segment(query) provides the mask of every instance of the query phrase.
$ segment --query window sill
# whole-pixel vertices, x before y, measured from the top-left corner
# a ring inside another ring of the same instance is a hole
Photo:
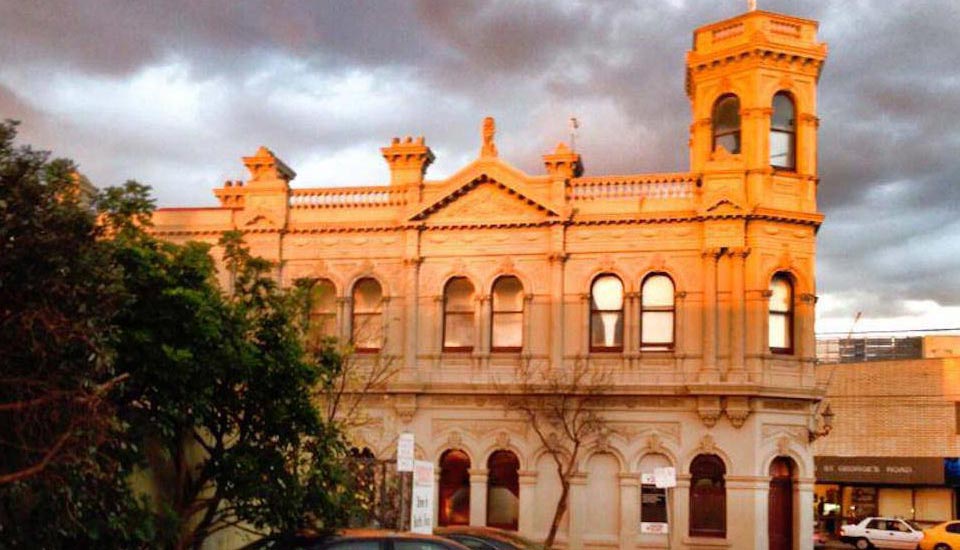
[[[608,356],[618,355],[622,355],[624,352],[623,348],[598,348],[589,350],[589,355]]]

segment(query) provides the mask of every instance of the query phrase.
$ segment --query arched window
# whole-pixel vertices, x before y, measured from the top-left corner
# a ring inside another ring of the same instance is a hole
[[[325,338],[336,337],[336,292],[334,284],[329,279],[319,279],[310,290],[310,306],[307,333],[307,347],[312,348],[319,347]]]
[[[733,154],[740,154],[741,136],[740,102],[736,95],[724,95],[718,99],[714,106],[712,115],[713,137],[712,149],[716,151],[721,145],[729,152]]]
[[[491,351],[521,351],[523,343],[523,324],[524,302],[523,288],[519,279],[514,276],[502,276],[495,281],[492,291],[491,341]]]
[[[610,274],[605,274],[597,277],[592,283],[590,302],[591,306],[590,323],[590,351],[623,351],[623,313],[624,295],[622,282],[617,276]]]
[[[352,314],[352,340],[355,350],[359,352],[374,352],[379,351],[382,345],[383,327],[382,305],[383,299],[381,284],[373,278],[365,278],[358,281],[354,286],[352,298],[353,305]]]
[[[669,350],[674,348],[675,322],[675,290],[673,282],[669,276],[661,273],[656,273],[648,276],[644,279],[641,289],[641,350]]]
[[[770,351],[774,353],[790,354],[793,350],[793,285],[789,276],[784,273],[777,273],[771,281],[769,304],[769,331],[768,340]]]
[[[725,467],[721,459],[717,455],[708,454],[697,456],[692,463],[690,469],[691,474],[690,497],[690,537],[713,537],[724,538],[726,534],[726,499],[724,478],[725,474]]]
[[[519,504],[519,462],[515,454],[508,450],[500,450],[491,454],[488,460],[487,526],[513,530],[518,530]]]
[[[438,522],[439,526],[458,525],[468,525],[470,518],[470,479],[469,470],[471,465],[469,457],[462,450],[452,449],[443,453],[440,459],[440,474],[438,495],[439,499],[438,514]]]
[[[773,99],[773,111],[771,120],[770,139],[770,162],[773,167],[791,170],[795,170],[796,154],[796,146],[795,105],[790,95],[785,92],[778,92]]]
[[[449,280],[444,289],[443,351],[472,351],[474,346],[474,337],[475,327],[474,320],[475,296],[473,284],[466,277],[456,277]]]

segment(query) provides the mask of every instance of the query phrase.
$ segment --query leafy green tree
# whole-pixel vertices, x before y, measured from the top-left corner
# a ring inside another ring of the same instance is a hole
[[[0,122],[0,546],[43,548],[69,547],[128,548],[144,546],[156,536],[151,518],[124,481],[137,452],[124,437],[125,425],[119,420],[113,396],[127,375],[115,367],[110,341],[116,329],[113,320],[126,298],[112,248],[100,227],[72,163],[14,143],[16,122]]]
[[[148,188],[132,181],[94,197],[83,194],[73,164],[14,144],[15,123],[0,124],[0,547],[79,548],[197,548],[213,534],[232,528],[261,533],[343,525],[353,506],[351,480],[342,466],[345,447],[338,427],[323,420],[311,399],[311,390],[333,364],[315,361],[302,350],[291,297],[270,276],[270,263],[250,256],[239,234],[227,234],[222,242],[235,283],[229,295],[217,287],[209,246],[197,243],[178,245],[161,241],[148,234],[153,205]],[[150,502],[135,497],[130,481],[151,487]]]
[[[115,344],[118,368],[129,373],[126,419],[141,432],[139,436],[159,452],[152,471],[180,525],[175,548],[198,548],[210,535],[231,528],[258,533],[293,531],[307,527],[330,527],[344,522],[351,509],[349,479],[341,465],[346,451],[338,429],[322,421],[309,395],[318,378],[318,364],[308,360],[303,350],[288,295],[271,279],[269,262],[251,256],[236,232],[223,237],[225,264],[234,277],[233,293],[228,296],[216,286],[214,265],[205,244],[174,245],[154,239],[134,226],[117,229],[116,240],[126,243],[118,249],[126,287],[133,297],[117,320],[122,328]]]

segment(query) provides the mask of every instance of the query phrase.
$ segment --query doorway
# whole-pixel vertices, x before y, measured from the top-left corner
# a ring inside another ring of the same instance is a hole
[[[793,550],[794,484],[794,473],[795,469],[793,460],[787,457],[777,457],[770,466],[770,473],[771,477],[768,502],[768,518],[769,550]]]

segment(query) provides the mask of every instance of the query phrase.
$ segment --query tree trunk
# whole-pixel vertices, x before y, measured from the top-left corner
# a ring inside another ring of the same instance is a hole
[[[544,547],[548,550],[552,549],[559,527],[561,521],[567,509],[568,496],[570,485],[569,481],[565,478],[561,478],[562,491],[559,499],[548,535],[544,543]]]

